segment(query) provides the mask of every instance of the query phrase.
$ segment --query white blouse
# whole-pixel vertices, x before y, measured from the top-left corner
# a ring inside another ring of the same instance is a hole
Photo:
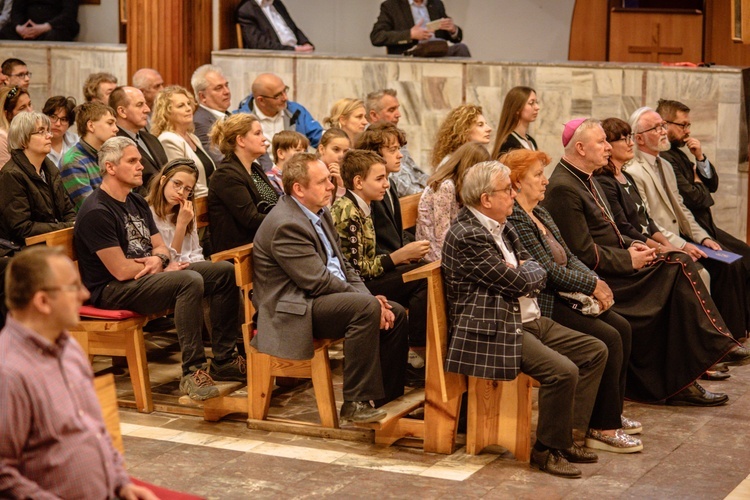
[[[183,241],[182,247],[180,252],[176,251],[172,246],[175,234],[176,226],[166,219],[159,217],[154,211],[153,207],[150,207],[154,218],[155,223],[164,242],[168,246],[170,253],[170,260],[177,262],[201,262],[205,260],[198,236],[197,229],[194,224],[192,232],[186,235]]]

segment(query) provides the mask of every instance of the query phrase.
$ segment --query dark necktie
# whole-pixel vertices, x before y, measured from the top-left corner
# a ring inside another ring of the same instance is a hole
[[[660,158],[657,155],[655,162],[655,168],[658,173],[660,179],[663,187],[665,191],[669,191],[664,172],[663,171],[663,166]]]

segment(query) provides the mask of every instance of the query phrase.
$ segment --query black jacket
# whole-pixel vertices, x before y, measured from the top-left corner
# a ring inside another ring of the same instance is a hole
[[[375,201],[371,202],[371,213],[376,235],[376,253],[388,255],[401,248],[415,239],[412,234],[403,231],[402,219],[399,200],[395,188],[395,184],[391,184],[389,190],[391,196],[393,201],[393,211],[391,210],[386,197],[381,201]]]
[[[237,21],[241,27],[242,37],[244,48],[251,49],[276,50],[294,50],[293,46],[282,45],[271,23],[255,0],[245,0],[237,9]],[[312,44],[306,36],[295,24],[281,0],[275,0],[273,5],[297,38],[297,44],[302,45],[307,43]]]
[[[386,0],[381,4],[379,17],[374,25],[370,35],[372,46],[386,46],[388,54],[402,54],[418,43],[411,39],[410,30],[416,24],[408,0]],[[441,0],[426,0],[430,20],[436,20],[449,17]],[[457,25],[457,31],[454,37],[447,30],[439,30],[434,33],[436,38],[456,43],[462,42],[462,30]]]
[[[257,208],[261,197],[250,174],[234,154],[229,154],[216,170],[212,176],[208,194],[208,208],[210,224],[210,234],[213,253],[251,243],[259,227],[270,207],[266,210]],[[270,187],[270,183],[262,169],[257,163],[253,163],[252,168]]]
[[[73,226],[76,216],[73,205],[64,187],[57,168],[46,157],[42,166],[42,171],[46,178],[46,183],[27,158],[23,150],[18,149],[11,151],[11,159],[0,172],[0,204],[2,217],[0,219],[0,236],[20,246],[25,246],[25,238]],[[0,255],[10,253],[0,248]]]
[[[158,138],[143,128],[138,133],[149,150],[145,152],[139,144],[138,149],[142,157],[141,162],[144,168],[143,173],[143,185],[135,191],[145,197],[147,196],[151,179],[160,172],[164,165],[168,162],[168,158],[162,145]],[[118,126],[117,136],[131,138],[122,128]]]

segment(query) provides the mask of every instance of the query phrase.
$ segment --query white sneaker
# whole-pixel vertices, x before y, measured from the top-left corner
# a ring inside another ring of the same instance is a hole
[[[423,357],[419,355],[416,351],[409,350],[408,355],[408,362],[413,368],[420,369],[425,366],[425,361]]]

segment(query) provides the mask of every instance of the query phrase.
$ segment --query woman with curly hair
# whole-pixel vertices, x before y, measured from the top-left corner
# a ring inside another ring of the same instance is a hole
[[[345,131],[349,138],[352,144],[354,144],[359,135],[364,131],[368,123],[366,117],[365,106],[363,101],[359,99],[349,98],[344,98],[335,102],[332,107],[329,116],[323,119],[324,125],[329,128],[338,128]]]
[[[453,109],[446,118],[439,128],[433,150],[432,163],[436,168],[441,166],[454,151],[468,142],[473,142],[487,146],[490,141],[492,129],[484,118],[482,108],[476,105],[466,104]]]
[[[194,161],[199,171],[199,178],[195,188],[195,197],[202,197],[208,195],[208,182],[215,169],[215,165],[194,133],[193,115],[196,105],[192,95],[182,86],[170,86],[161,90],[155,99],[152,117],[151,133],[157,136],[163,146],[169,161],[179,158],[187,158]]]
[[[440,259],[445,236],[450,226],[457,216],[459,210],[463,205],[460,193],[465,173],[476,164],[490,159],[490,155],[484,146],[470,141],[457,149],[428,179],[428,184],[421,197],[418,207],[418,216],[416,226],[416,240],[429,240],[431,247],[423,259],[430,262]]]
[[[491,158],[497,159],[501,155],[513,149],[525,149],[534,151],[538,149],[535,140],[527,133],[530,123],[536,120],[540,107],[535,91],[532,87],[518,86],[511,89],[506,95],[503,106]]]

